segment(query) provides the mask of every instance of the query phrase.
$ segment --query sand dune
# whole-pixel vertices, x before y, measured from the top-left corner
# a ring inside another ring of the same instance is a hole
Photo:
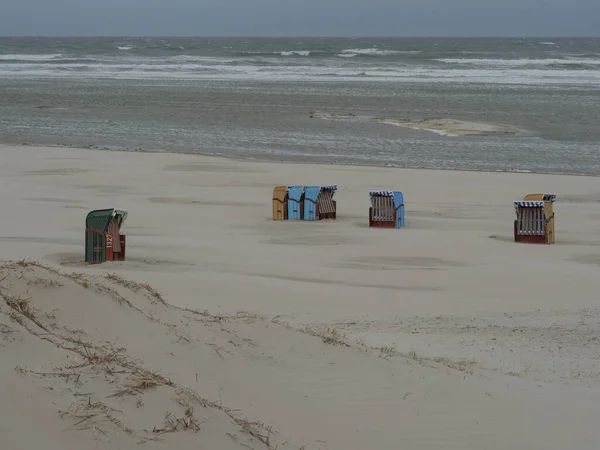
[[[254,163],[184,155],[124,153],[69,149],[0,147],[0,208],[0,347],[3,408],[0,414],[0,432],[6,449],[157,448],[397,449],[594,449],[600,438],[595,419],[600,411],[598,272],[597,178],[452,172]],[[338,183],[338,221],[310,223],[274,222],[269,218],[272,185],[300,183]],[[83,229],[86,210],[109,206],[127,207],[128,261],[92,266],[83,264]],[[512,201],[529,192],[556,192],[556,244],[549,247],[512,243]],[[367,228],[368,188],[403,189],[407,206],[406,230],[375,230]],[[176,169],[190,165],[203,170]]]

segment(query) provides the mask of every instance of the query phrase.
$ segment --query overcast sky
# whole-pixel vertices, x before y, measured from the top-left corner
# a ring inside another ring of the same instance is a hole
[[[0,0],[0,35],[7,36],[100,36],[104,35],[119,36],[387,36],[600,36],[600,0],[155,0]]]

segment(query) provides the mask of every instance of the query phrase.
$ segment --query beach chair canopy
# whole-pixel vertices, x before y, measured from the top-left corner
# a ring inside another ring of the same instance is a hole
[[[127,218],[128,213],[127,210],[118,208],[109,208],[111,209],[94,210],[87,214],[86,221],[86,228],[90,228],[95,229],[103,233],[107,233],[110,223],[116,218],[119,230]]]
[[[289,187],[284,185],[280,185],[282,186],[275,186],[273,193],[273,199],[276,199],[283,202],[284,201],[288,191]]]
[[[337,185],[329,185],[325,186],[322,186],[321,189],[323,191],[330,191],[331,193],[331,197],[333,197],[338,188]]]
[[[552,194],[532,194],[525,197],[525,200],[519,201],[514,201],[515,211],[518,215],[521,208],[538,208],[543,209],[547,220],[553,215],[553,204],[556,199],[556,195]],[[531,200],[531,198],[540,198],[535,200]]]
[[[381,190],[372,190],[374,191],[370,191],[369,194],[371,198],[376,197],[392,197],[394,196],[394,192],[393,191]]]
[[[514,204],[517,213],[520,208],[543,208],[544,206],[544,202],[542,201],[515,201]]]
[[[305,186],[303,185],[291,185],[287,187],[287,194],[289,199],[293,201],[298,202],[301,200],[305,190]]]
[[[556,200],[556,195],[554,194],[548,194],[538,193],[536,194],[529,194],[524,197],[525,202],[526,201],[548,201],[552,203]]]

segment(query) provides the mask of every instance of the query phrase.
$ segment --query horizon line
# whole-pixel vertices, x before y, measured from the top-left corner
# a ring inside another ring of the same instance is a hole
[[[600,35],[501,35],[396,35],[164,35],[160,34],[154,35],[147,34],[125,35],[56,35],[52,34],[42,35],[0,35],[0,38],[183,38],[188,39],[192,38],[213,39],[289,39],[302,38],[325,39],[437,39],[539,39],[543,38],[566,39],[595,39],[600,38]]]

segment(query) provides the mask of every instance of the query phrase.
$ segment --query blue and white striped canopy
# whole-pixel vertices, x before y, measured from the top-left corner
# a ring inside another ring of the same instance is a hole
[[[542,201],[515,201],[514,204],[515,208],[524,207],[544,207],[544,202]]]
[[[322,186],[321,189],[324,190],[337,191],[337,185],[325,185],[327,186]]]
[[[549,201],[554,202],[556,199],[556,195],[554,194],[544,194],[543,199],[545,201]]]
[[[370,197],[393,197],[394,193],[393,191],[383,190],[375,190],[369,192]]]

